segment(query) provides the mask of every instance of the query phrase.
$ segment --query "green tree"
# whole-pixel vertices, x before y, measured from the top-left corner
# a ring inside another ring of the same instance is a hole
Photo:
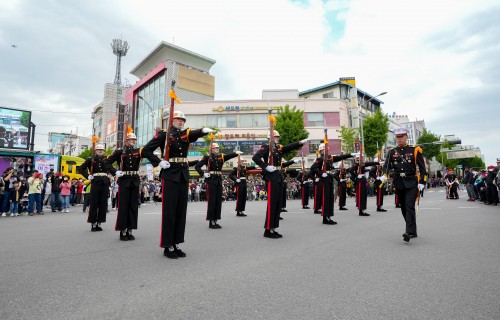
[[[347,154],[352,153],[356,150],[355,149],[354,145],[358,137],[358,130],[355,128],[349,128],[345,126],[341,126],[341,128],[336,132],[339,132],[339,136],[341,140],[341,148],[342,152]]]
[[[87,148],[78,155],[78,157],[85,159],[92,156],[92,153],[91,148]],[[103,154],[105,156],[107,156],[113,153],[114,150],[111,148],[109,148],[105,150]]]
[[[207,146],[199,147],[195,147],[195,149],[203,155],[208,155],[210,151],[210,134],[203,136],[203,140],[205,141],[206,145]],[[216,127],[208,127],[218,132],[220,131],[220,129]],[[220,150],[221,152],[226,149],[224,147],[220,145]],[[218,142],[216,140],[217,136],[217,132],[213,134],[215,135],[214,142]]]
[[[27,127],[25,128],[30,128],[30,116],[29,112],[22,112],[22,113],[19,119],[22,126]]]
[[[285,145],[298,141],[305,139],[309,136],[308,132],[304,127],[304,110],[297,110],[295,106],[291,109],[289,105],[284,105],[286,106],[278,108],[278,113],[276,117],[276,122],[274,127],[276,131],[280,132],[280,144]],[[285,159],[289,160],[297,155],[297,151],[295,150],[284,155]]]
[[[363,120],[365,152],[368,157],[374,157],[377,153],[386,143],[389,130],[389,118],[378,109],[376,112],[370,115]]]
[[[417,144],[422,145],[423,152],[423,156],[429,160],[427,162],[428,166],[427,171],[429,175],[430,172],[430,160],[435,157],[437,158],[440,154],[441,144],[433,144],[433,142],[439,141],[441,137],[424,128],[424,132],[420,138],[418,139]]]

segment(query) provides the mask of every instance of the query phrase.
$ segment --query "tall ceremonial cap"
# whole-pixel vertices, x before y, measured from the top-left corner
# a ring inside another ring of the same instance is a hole
[[[176,118],[179,119],[184,119],[182,120],[186,121],[186,118],[183,112],[179,111],[175,111],[173,114],[173,118],[176,119]]]
[[[409,130],[407,128],[399,127],[394,129],[393,128],[393,132],[396,136],[399,135],[405,135],[409,134]]]

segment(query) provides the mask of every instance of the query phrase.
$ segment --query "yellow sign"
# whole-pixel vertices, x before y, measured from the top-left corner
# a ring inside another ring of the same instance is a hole
[[[356,86],[356,84],[355,77],[342,77],[344,78],[339,78],[339,80],[341,83],[348,84],[354,87]]]
[[[230,112],[250,111],[263,110],[268,110],[269,108],[273,110],[277,110],[281,108],[283,106],[270,106],[272,107],[264,106],[249,106],[231,105],[228,105],[224,106],[213,107],[211,111],[225,112],[223,111]]]

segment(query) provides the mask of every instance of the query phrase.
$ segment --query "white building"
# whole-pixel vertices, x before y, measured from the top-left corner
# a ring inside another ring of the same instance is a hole
[[[126,87],[117,86],[116,84],[106,83],[104,86],[104,96],[103,101],[96,105],[94,109],[92,114],[93,122],[93,134],[105,141],[106,137],[106,133],[108,122],[112,119],[116,117],[117,113],[117,103],[124,104],[125,102],[125,93]]]

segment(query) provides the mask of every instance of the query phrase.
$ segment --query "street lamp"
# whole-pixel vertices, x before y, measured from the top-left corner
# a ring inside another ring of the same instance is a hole
[[[361,111],[363,106],[372,100],[380,96],[387,94],[387,92],[383,92],[369,99],[360,105],[359,104],[358,118],[360,130],[361,138],[361,146],[360,155],[364,150],[364,138],[363,127],[363,123],[361,119]]]
[[[137,98],[142,100],[149,108],[151,114],[152,120],[152,134],[154,134],[155,128],[155,120],[154,122],[155,117],[153,109],[151,106],[142,96],[138,95],[137,94]]]

